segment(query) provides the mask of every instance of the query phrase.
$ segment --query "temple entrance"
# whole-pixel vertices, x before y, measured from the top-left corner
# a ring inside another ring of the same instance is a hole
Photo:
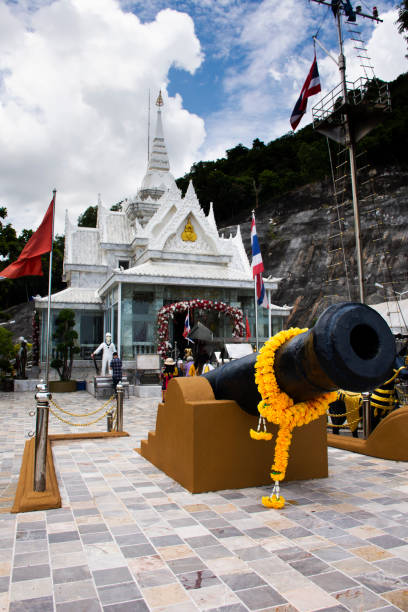
[[[185,327],[185,319],[188,311],[175,312],[173,316],[172,328],[170,336],[170,340],[172,347],[171,351],[173,358],[184,357],[184,352],[187,347],[192,349],[194,358],[201,356],[210,357],[214,349],[219,343],[220,328],[222,328],[224,320],[224,315],[218,312],[198,309],[196,310],[190,310],[190,329],[193,331],[198,323],[204,326],[204,330],[200,329],[192,342],[187,340],[183,335]],[[209,332],[213,333],[214,343],[208,336]]]
[[[186,315],[187,311],[174,313],[173,323],[172,338],[171,342],[172,346],[172,353],[175,358],[179,356],[183,357],[185,348],[189,347],[194,349],[194,345],[186,340],[183,335]],[[194,324],[195,315],[190,309],[190,327],[193,328]]]
[[[159,310],[157,319],[158,329],[158,353],[164,358],[170,354],[177,357],[187,345],[187,341],[183,336],[186,313],[190,311],[190,327],[194,338],[196,331],[192,329],[200,322],[207,331],[207,337],[203,339],[207,343],[213,339],[221,343],[225,338],[232,337],[238,338],[243,337],[245,329],[242,310],[237,307],[229,306],[223,302],[197,298],[192,300],[188,300],[166,304]],[[194,352],[197,353],[197,347]]]

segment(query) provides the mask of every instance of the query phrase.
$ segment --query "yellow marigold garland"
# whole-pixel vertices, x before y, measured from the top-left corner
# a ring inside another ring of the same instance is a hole
[[[250,431],[250,437],[256,440],[264,440],[268,441],[272,439],[272,433],[268,432],[261,431],[257,431],[251,428]]]
[[[311,400],[295,404],[292,398],[279,388],[274,371],[275,352],[286,342],[297,335],[306,332],[307,329],[292,328],[280,332],[268,340],[260,350],[255,366],[255,381],[262,398],[258,405],[258,411],[262,417],[279,426],[275,447],[274,462],[271,469],[271,477],[275,482],[275,486],[271,496],[262,498],[263,505],[267,507],[282,508],[285,502],[284,498],[279,495],[279,482],[285,478],[293,429],[309,423],[327,412],[327,404],[336,399],[336,392],[329,392]],[[253,434],[262,433],[251,430],[250,435],[255,439],[267,439],[263,437],[257,437]]]

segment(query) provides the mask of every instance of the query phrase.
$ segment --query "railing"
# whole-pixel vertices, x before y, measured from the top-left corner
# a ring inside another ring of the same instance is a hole
[[[354,82],[346,82],[347,94],[347,103],[351,105],[356,106],[363,104],[367,104],[374,108],[380,108],[386,111],[391,109],[391,101],[388,84],[361,77]],[[340,83],[317,103],[312,109],[314,127],[323,121],[327,119],[344,104],[342,85]]]

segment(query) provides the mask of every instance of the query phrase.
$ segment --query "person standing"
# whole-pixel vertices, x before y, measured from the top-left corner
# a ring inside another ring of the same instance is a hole
[[[117,385],[122,379],[122,362],[118,355],[116,351],[113,353],[113,357],[110,363],[110,368],[112,372],[112,378],[113,388],[116,395],[116,389]]]
[[[165,398],[165,394],[169,383],[171,379],[178,376],[178,369],[176,366],[176,362],[170,357],[165,359],[164,366],[163,370],[161,374],[162,386],[162,399],[164,403]]]
[[[192,355],[188,355],[186,359],[186,361],[184,365],[184,376],[190,376],[194,374],[190,373],[192,367],[193,369],[194,365],[194,360]]]

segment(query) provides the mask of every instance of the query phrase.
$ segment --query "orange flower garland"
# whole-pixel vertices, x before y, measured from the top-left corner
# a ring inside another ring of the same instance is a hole
[[[262,400],[258,405],[258,411],[262,417],[279,426],[275,447],[274,462],[271,469],[271,478],[276,482],[271,496],[262,498],[263,505],[267,507],[280,508],[284,506],[285,500],[279,493],[279,482],[285,478],[293,429],[309,423],[327,412],[327,404],[336,399],[336,392],[329,392],[311,400],[295,404],[292,398],[279,388],[274,371],[275,352],[287,341],[299,334],[304,333],[307,329],[292,328],[280,332],[268,340],[260,350],[255,366],[255,378]],[[254,437],[251,431],[251,437]]]

